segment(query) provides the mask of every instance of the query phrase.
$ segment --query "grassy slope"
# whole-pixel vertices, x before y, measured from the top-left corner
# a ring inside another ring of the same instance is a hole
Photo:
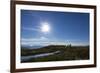
[[[25,62],[37,62],[52,61],[57,61],[72,60],[82,60],[89,59],[89,47],[87,46],[83,46],[85,47],[79,46],[76,47],[72,46],[74,47],[68,46],[54,45],[49,46],[43,47],[39,49],[34,49],[30,50],[22,48],[21,52],[21,56],[36,55],[36,54],[47,53],[58,51],[62,51],[60,53],[53,55],[45,57],[39,58],[31,59],[28,61]]]

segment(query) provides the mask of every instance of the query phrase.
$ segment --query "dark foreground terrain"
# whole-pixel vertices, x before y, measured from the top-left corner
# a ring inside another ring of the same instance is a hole
[[[50,46],[46,46],[38,49],[31,49],[25,48],[21,48],[21,61],[22,63],[29,62],[39,62],[54,61],[61,61],[76,60],[85,60],[89,59],[89,46],[74,46],[68,45],[70,46],[60,45],[48,45]]]

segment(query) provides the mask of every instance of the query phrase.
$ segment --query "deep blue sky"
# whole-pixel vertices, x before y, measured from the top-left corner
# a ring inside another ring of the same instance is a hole
[[[89,43],[89,13],[84,13],[68,12],[63,12],[47,11],[43,11],[27,10],[21,10],[21,34],[22,44],[31,45],[29,44],[34,45],[36,41],[36,44],[43,41],[50,41],[63,42],[67,42],[65,43],[70,42],[72,44],[80,44],[81,42],[81,46],[83,44],[88,45]],[[41,27],[41,23],[42,23],[45,22],[49,24],[50,28],[50,32],[46,33],[46,34],[40,31],[42,30],[38,29]]]

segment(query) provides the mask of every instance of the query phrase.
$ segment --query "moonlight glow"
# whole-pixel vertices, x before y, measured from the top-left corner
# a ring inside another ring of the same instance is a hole
[[[44,22],[43,24],[42,22],[41,31],[44,32],[50,32],[50,27],[48,23]]]

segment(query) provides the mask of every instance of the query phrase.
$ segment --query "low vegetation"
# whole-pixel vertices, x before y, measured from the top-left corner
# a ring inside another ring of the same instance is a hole
[[[56,51],[61,51],[58,53],[53,55],[36,58],[33,58],[26,61],[20,61],[23,62],[39,62],[54,61],[62,61],[67,60],[65,61],[70,60],[85,60],[89,59],[89,46],[75,46],[67,45],[69,46],[63,45],[48,45],[50,46],[46,46],[38,49],[30,49],[26,48],[28,49],[24,48],[21,48],[21,56],[28,56],[40,54],[47,53],[55,52]]]

